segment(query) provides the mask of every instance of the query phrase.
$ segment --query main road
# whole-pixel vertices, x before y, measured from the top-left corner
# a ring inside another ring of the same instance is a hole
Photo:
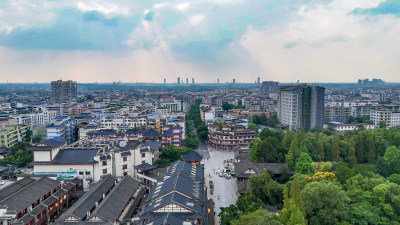
[[[217,215],[221,212],[220,207],[227,207],[231,205],[231,204],[235,204],[238,197],[237,191],[237,187],[236,178],[232,178],[228,179],[224,177],[219,177],[218,172],[219,171],[224,168],[224,160],[234,159],[234,152],[226,150],[217,150],[212,148],[208,146],[206,142],[201,140],[197,134],[197,130],[193,127],[194,132],[198,138],[199,144],[199,148],[195,150],[203,156],[202,164],[203,162],[206,171],[204,171],[208,189],[208,195],[214,200],[215,204],[215,216],[217,224],[220,224],[220,219]],[[212,194],[210,193],[209,180],[212,180],[214,184],[214,193]]]

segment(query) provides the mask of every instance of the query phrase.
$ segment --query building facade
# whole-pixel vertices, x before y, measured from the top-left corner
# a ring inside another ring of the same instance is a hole
[[[0,147],[5,147],[9,148],[11,147],[22,140],[26,135],[27,130],[28,132],[29,127],[27,126],[20,126],[8,125],[10,126],[6,126],[0,130]]]
[[[51,99],[56,102],[65,102],[70,101],[74,99],[77,99],[77,83],[78,82],[69,80],[67,81],[58,80],[56,81],[52,81],[51,84]]]
[[[284,86],[280,88],[278,98],[278,113],[277,111],[278,118],[282,125],[288,126],[290,130],[296,130],[301,129],[308,130],[314,128],[318,126],[322,126],[324,121],[324,92],[325,88],[313,85],[311,86],[304,84],[289,86]]]

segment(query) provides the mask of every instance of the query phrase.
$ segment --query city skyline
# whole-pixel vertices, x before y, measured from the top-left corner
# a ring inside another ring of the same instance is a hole
[[[354,82],[361,77],[380,78],[388,82],[398,82],[398,52],[397,35],[400,30],[398,1],[392,0],[359,0],[350,2],[345,0],[309,1],[253,1],[231,0],[176,2],[148,1],[129,2],[121,1],[6,1],[0,1],[0,79],[12,83],[32,82],[47,83],[56,79],[75,80],[82,83],[123,81],[132,82],[162,83],[164,78],[171,82],[178,77],[187,78],[183,74],[191,74],[188,78],[194,77],[197,83],[212,83],[219,78],[223,82],[235,80],[244,83],[254,83],[259,76],[263,80],[277,80],[281,82],[295,82],[299,80],[306,83],[319,82]]]

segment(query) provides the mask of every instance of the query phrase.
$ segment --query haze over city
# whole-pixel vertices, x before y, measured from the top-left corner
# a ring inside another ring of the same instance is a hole
[[[194,77],[197,82],[213,83],[218,78],[223,82],[231,82],[233,77],[239,82],[254,83],[258,76],[263,80],[277,80],[284,82],[354,82],[359,78],[380,78],[390,82],[398,82],[399,61],[400,3],[395,0],[378,0],[270,1],[215,0],[189,1],[48,1],[0,0],[0,82],[49,82],[56,79],[73,80],[83,83],[120,81],[125,82],[151,82],[162,83],[165,77],[168,83],[176,82],[176,78]]]

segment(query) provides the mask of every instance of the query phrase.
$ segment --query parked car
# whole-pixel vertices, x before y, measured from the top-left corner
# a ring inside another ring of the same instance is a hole
[[[230,179],[231,177],[231,175],[229,174],[225,174],[225,178]]]
[[[223,171],[222,173],[221,171],[219,174],[220,177],[223,177],[224,175]]]
[[[0,180],[0,185],[4,185],[5,183],[5,181],[4,180]]]

